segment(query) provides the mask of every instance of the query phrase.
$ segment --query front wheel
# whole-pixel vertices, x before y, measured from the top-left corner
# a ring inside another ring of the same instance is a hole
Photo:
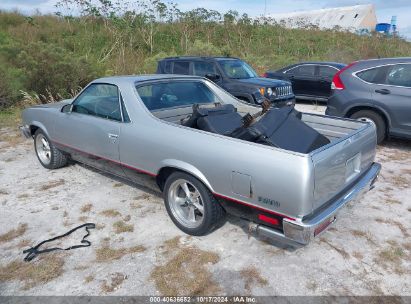
[[[386,124],[384,120],[381,116],[381,115],[375,112],[376,111],[366,110],[363,110],[353,113],[350,118],[362,121],[368,122],[372,122],[376,126],[377,138],[377,143],[380,144],[383,142],[386,136]]]
[[[36,154],[38,159],[42,166],[48,169],[56,169],[65,166],[67,163],[67,156],[57,149],[54,145],[49,139],[47,135],[40,128],[35,132],[34,139],[34,145]]]
[[[174,223],[179,229],[188,234],[198,236],[204,235],[212,231],[223,218],[225,213],[222,207],[209,190],[199,180],[188,174],[181,172],[175,172],[170,175],[166,181],[164,189],[164,199],[167,212]]]

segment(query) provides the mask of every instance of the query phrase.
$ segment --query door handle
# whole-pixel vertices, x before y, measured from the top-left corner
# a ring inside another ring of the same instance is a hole
[[[119,136],[116,134],[108,133],[108,137],[111,139],[117,139]]]
[[[375,92],[381,94],[386,95],[391,93],[390,90],[386,89],[379,89],[375,90]]]

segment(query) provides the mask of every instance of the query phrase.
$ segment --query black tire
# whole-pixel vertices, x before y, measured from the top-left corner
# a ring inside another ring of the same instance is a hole
[[[43,130],[39,129],[35,132],[34,137],[34,146],[36,154],[37,157],[42,166],[48,169],[57,169],[63,167],[67,164],[68,159],[66,155],[58,149],[55,146],[50,140]],[[49,160],[48,162],[41,159],[37,146],[37,142],[43,137],[47,140],[50,150],[49,156]]]
[[[178,171],[171,174],[166,180],[163,193],[166,210],[174,223],[178,228],[189,235],[200,236],[208,234],[218,226],[225,217],[225,211],[213,195],[203,183],[194,177],[183,172]],[[196,188],[200,194],[204,210],[203,219],[200,226],[193,228],[183,225],[173,213],[171,209],[169,198],[170,186],[179,180],[185,180]]]
[[[376,125],[377,133],[377,143],[380,144],[383,142],[386,137],[386,129],[387,127],[385,122],[382,116],[376,112],[371,110],[360,110],[360,111],[353,113],[350,118],[354,119],[358,119],[365,118],[371,120]]]

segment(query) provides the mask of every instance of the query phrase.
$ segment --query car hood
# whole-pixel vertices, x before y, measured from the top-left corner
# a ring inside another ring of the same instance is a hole
[[[43,104],[32,106],[35,108],[60,108],[66,104],[72,103],[73,99],[66,99],[58,102]]]
[[[285,81],[281,80],[272,79],[257,77],[256,78],[240,79],[236,79],[236,80],[245,84],[251,84],[256,86],[267,87],[274,87],[290,85],[290,82]]]

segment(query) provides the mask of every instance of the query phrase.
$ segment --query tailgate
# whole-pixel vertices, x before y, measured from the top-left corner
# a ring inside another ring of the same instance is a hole
[[[357,130],[345,137],[335,144],[326,149],[315,152],[311,156],[314,167],[314,192],[313,211],[340,193],[346,187],[351,184],[364,172],[370,167],[374,160],[376,151],[376,135],[374,125],[366,124]]]

